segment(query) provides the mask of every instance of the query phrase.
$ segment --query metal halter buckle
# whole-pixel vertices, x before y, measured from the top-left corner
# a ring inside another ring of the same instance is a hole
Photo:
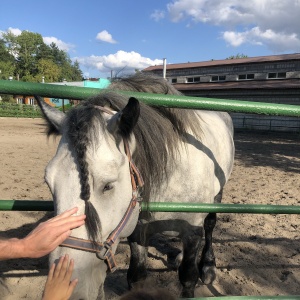
[[[111,246],[109,246],[106,242],[103,246],[103,248],[99,251],[101,252],[96,252],[96,255],[99,259],[103,260],[107,260],[106,259],[108,256],[110,249],[111,251]]]

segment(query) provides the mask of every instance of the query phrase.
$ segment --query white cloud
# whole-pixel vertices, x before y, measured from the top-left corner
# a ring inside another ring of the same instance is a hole
[[[246,43],[258,44],[265,45],[275,52],[282,51],[292,51],[299,52],[300,34],[300,17],[299,19],[300,4],[300,0],[287,0],[283,1],[273,0],[253,0],[249,1],[231,0],[174,0],[167,5],[169,16],[172,22],[181,22],[185,20],[189,23],[207,23],[213,25],[225,27],[225,31],[223,35],[224,40],[229,44],[233,46],[239,46]]]
[[[237,47],[244,43],[246,39],[246,37],[244,33],[240,33],[232,31],[227,31],[223,33],[223,37],[226,42],[231,45]]]
[[[161,10],[155,10],[150,16],[150,18],[156,21],[157,22],[165,17],[165,12]]]
[[[75,45],[64,42],[61,40],[55,37],[43,37],[43,40],[45,44],[50,45],[51,43],[55,43],[60,50],[69,51],[75,48]]]
[[[259,27],[255,27],[248,31],[240,32],[227,31],[223,33],[223,37],[226,42],[231,45],[236,47],[242,45],[240,44],[247,43],[261,45],[266,45],[275,52],[293,51],[296,49],[300,50],[300,41],[295,33],[287,34],[276,32],[270,29],[263,31],[261,31]]]
[[[10,27],[5,31],[0,30],[0,38],[2,38],[4,33],[6,33],[10,32],[16,36],[20,35],[22,32],[23,31],[17,28],[15,28]]]
[[[110,54],[106,56],[97,56],[93,55],[88,57],[78,57],[72,58],[78,61],[82,67],[85,67],[86,69],[97,70],[104,73],[110,72],[111,70],[115,71],[119,71],[121,70],[125,73],[132,73],[136,69],[140,70],[152,65],[157,65],[162,64],[162,59],[155,59],[153,60],[149,58],[143,57],[140,54],[133,51],[127,52],[121,50],[114,54]]]
[[[75,48],[75,45],[68,43],[62,41],[55,37],[43,37],[43,40],[45,44],[49,45],[53,42],[54,43],[58,46],[58,48],[65,51],[69,51]],[[18,29],[20,28],[14,28],[10,27],[5,31],[0,31],[0,38],[1,38],[3,33],[5,33],[10,32],[16,36],[22,35],[21,34],[23,30]]]
[[[96,37],[96,39],[101,41],[114,44],[117,43],[114,39],[113,39],[111,34],[105,30],[104,30],[100,32],[99,32]]]
[[[7,31],[8,32],[10,32],[16,36],[22,35],[21,34],[22,32],[23,31],[17,28],[15,28],[9,27]]]

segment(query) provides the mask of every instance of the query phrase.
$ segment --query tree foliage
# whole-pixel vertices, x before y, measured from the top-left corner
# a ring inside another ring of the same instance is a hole
[[[225,59],[237,59],[244,58],[248,58],[248,56],[242,53],[240,55],[238,52],[238,54],[230,56],[227,58]]]
[[[39,33],[35,33],[23,30],[20,35],[16,35],[11,32],[3,33],[0,42],[0,79],[7,79],[11,76],[22,81],[41,82],[44,77],[45,82],[57,82],[65,80],[70,81],[81,81],[83,76],[78,61],[72,62],[67,52],[58,48],[58,47],[54,42],[49,45],[45,44],[42,37]]]
[[[15,60],[13,56],[14,55],[11,55],[6,47],[5,42],[3,39],[0,39],[0,71],[0,79],[7,79],[14,73],[15,67]]]

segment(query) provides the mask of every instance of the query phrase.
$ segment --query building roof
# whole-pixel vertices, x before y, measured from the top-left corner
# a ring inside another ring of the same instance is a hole
[[[272,62],[279,61],[296,60],[300,60],[300,53],[296,53],[294,54],[288,54],[278,55],[266,56],[252,57],[232,59],[219,60],[215,60],[200,62],[192,62],[173,64],[167,64],[166,67],[167,70],[191,68],[208,67],[226,65],[252,63]],[[155,66],[150,66],[142,71],[154,71],[163,70],[163,65],[157,65]]]
[[[238,89],[283,89],[287,88],[292,89],[300,89],[300,79],[271,79],[273,80],[267,79],[269,80],[256,80],[234,81],[211,82],[195,83],[189,83],[191,84],[184,83],[172,84],[176,89],[180,91],[190,90],[205,90]]]

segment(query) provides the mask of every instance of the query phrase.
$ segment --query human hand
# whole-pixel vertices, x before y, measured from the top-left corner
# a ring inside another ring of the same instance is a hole
[[[24,257],[37,258],[46,255],[55,249],[59,245],[71,234],[71,230],[80,226],[84,224],[86,216],[84,215],[77,216],[73,216],[79,209],[76,207],[57,216],[52,218],[45,222],[41,223],[31,232],[23,239],[19,240],[22,245],[22,256]]]
[[[53,264],[49,271],[42,300],[68,300],[72,294],[78,282],[78,279],[73,279],[75,280],[70,281],[72,274],[74,266],[74,261],[75,260],[71,259],[69,264],[69,259],[68,255],[61,257],[57,265]]]

